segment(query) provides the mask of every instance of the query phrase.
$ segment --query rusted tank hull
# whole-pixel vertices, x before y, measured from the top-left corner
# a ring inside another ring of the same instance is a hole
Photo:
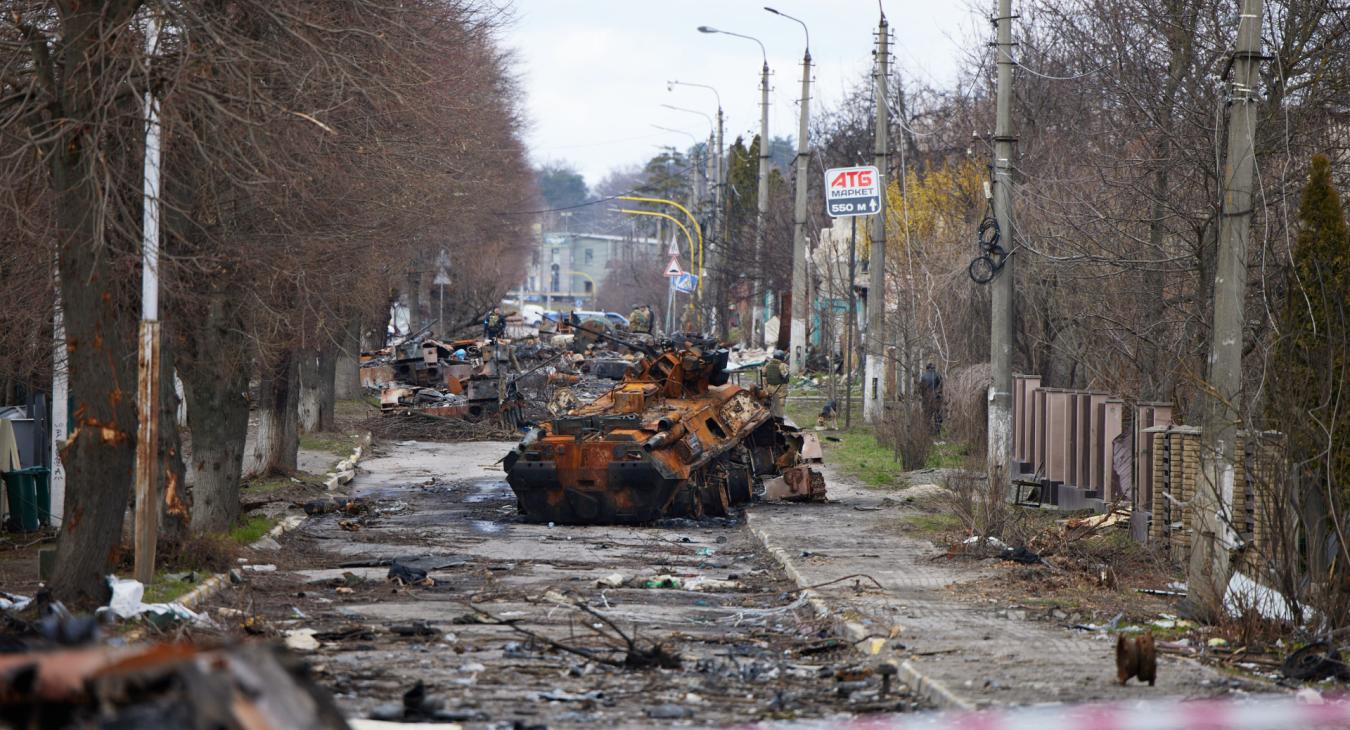
[[[766,394],[725,382],[726,351],[670,350],[647,358],[626,374],[622,383],[598,399],[539,425],[504,459],[507,478],[525,518],[535,522],[621,524],[649,523],[663,517],[721,517],[752,499],[756,480],[800,463],[801,437],[771,415]]]
[[[584,479],[564,473],[560,475],[556,463],[548,461],[519,461],[512,465],[508,474],[508,482],[517,496],[519,508],[526,519],[537,522],[555,522],[563,524],[637,524],[651,522],[669,514],[668,506],[686,481],[664,469],[659,461],[650,460],[639,462],[612,462],[605,467],[604,489],[592,489],[576,486]],[[670,516],[690,516],[694,515],[670,514]]]

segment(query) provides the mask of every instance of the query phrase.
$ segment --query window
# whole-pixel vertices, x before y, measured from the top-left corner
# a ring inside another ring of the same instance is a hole
[[[551,261],[556,264],[559,260],[560,252],[560,248],[553,248],[551,252]]]
[[[593,263],[594,258],[593,249],[585,249],[584,258],[585,263],[589,264]]]
[[[588,294],[593,293],[593,282],[588,280],[584,284],[584,291]]]
[[[551,268],[551,273],[550,290],[557,293],[560,289],[560,268],[558,264],[554,263]]]
[[[537,249],[532,252],[532,264],[537,266],[540,262],[540,254]]]

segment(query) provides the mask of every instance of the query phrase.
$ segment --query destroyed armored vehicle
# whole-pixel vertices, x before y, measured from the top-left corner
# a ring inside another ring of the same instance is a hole
[[[723,516],[753,498],[756,487],[766,479],[782,476],[793,496],[824,497],[824,479],[802,459],[804,435],[770,414],[768,398],[757,388],[745,388],[727,381],[727,351],[699,338],[683,338],[678,345],[648,346],[617,387],[593,401],[534,427],[504,460],[506,476],[526,520],[563,523],[644,523],[665,517]]]

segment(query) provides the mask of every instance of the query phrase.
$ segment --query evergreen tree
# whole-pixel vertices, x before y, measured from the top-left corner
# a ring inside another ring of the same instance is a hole
[[[1345,303],[1350,296],[1350,238],[1339,197],[1333,186],[1329,159],[1319,154],[1312,159],[1310,178],[1303,191],[1298,216],[1299,228],[1281,317],[1280,338],[1275,348],[1271,392],[1267,408],[1272,423],[1286,435],[1289,457],[1299,468],[1304,488],[1326,493],[1325,485],[1341,504],[1327,506],[1333,514],[1340,514],[1350,498],[1350,363],[1350,324]]]

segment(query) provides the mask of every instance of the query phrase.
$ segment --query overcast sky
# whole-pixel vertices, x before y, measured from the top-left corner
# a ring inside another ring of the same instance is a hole
[[[527,140],[533,162],[572,162],[593,186],[613,167],[643,163],[663,145],[689,146],[689,136],[655,129],[656,124],[705,138],[710,127],[704,117],[662,108],[663,103],[714,113],[717,105],[711,91],[680,86],[668,92],[666,81],[677,80],[716,86],[726,113],[726,142],[747,131],[747,139],[758,130],[758,77],[762,59],[756,43],[735,37],[697,33],[700,24],[757,37],[765,46],[771,71],[770,135],[795,137],[803,44],[802,26],[764,11],[764,0],[513,0],[514,24],[503,33],[503,42],[517,52],[530,123]],[[768,4],[805,22],[810,29],[814,69],[812,112],[839,99],[845,89],[869,71],[878,10],[877,0],[769,0]],[[988,22],[962,0],[882,0],[894,35],[894,58],[905,77],[944,84],[954,78],[962,49],[988,41]]]

